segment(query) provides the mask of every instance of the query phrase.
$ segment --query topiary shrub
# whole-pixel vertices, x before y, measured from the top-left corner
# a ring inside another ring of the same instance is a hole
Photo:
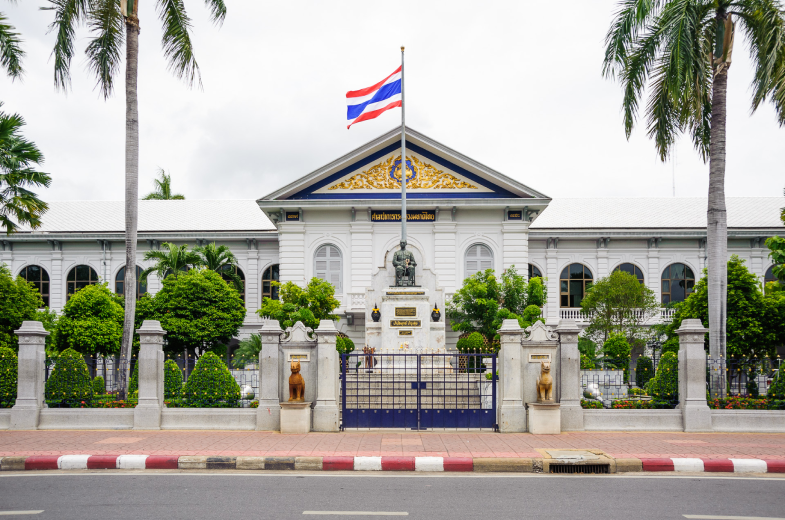
[[[785,375],[782,373],[785,368],[785,364],[782,364],[771,384],[768,390],[766,395],[767,399],[778,400],[785,400]]]
[[[630,345],[626,338],[621,334],[612,334],[605,342],[602,349],[604,356],[603,361],[607,367],[614,368],[618,370],[624,370],[624,380],[628,382],[631,349]]]
[[[469,351],[478,352],[483,348],[485,344],[485,340],[483,336],[478,332],[472,332],[466,339],[466,346]]]
[[[45,396],[48,403],[55,406],[78,407],[83,403],[89,405],[93,396],[93,388],[87,365],[83,359],[82,355],[72,349],[65,349],[58,357],[53,371],[45,385]]]
[[[646,384],[654,375],[654,371],[652,359],[646,356],[639,356],[636,362],[636,384],[639,388],[643,388]]]
[[[585,370],[591,370],[596,368],[594,361],[585,354],[580,354],[580,369]]]
[[[459,338],[456,344],[456,349],[460,352],[466,352],[467,348],[467,343],[468,337],[462,337],[460,338]]]
[[[675,405],[679,398],[678,393],[678,356],[673,352],[667,352],[661,357],[655,377],[650,380],[646,386],[647,394],[651,396],[654,400],[668,402]]]
[[[183,396],[186,407],[237,407],[241,396],[241,391],[240,387],[222,360],[212,352],[207,352],[199,358],[183,389]]]
[[[138,390],[138,378],[139,364],[140,363],[136,362],[129,382],[129,386],[128,395],[133,396]]]
[[[93,379],[92,386],[94,395],[102,395],[106,393],[106,389],[105,382],[104,378],[102,376],[98,376]]]
[[[183,376],[179,367],[175,361],[169,358],[164,365],[164,395],[165,399],[176,399],[180,397],[182,393],[183,383]]]
[[[9,408],[14,405],[17,393],[18,363],[18,359],[16,354],[12,349],[5,347],[0,347],[0,408]]]
[[[336,350],[340,353],[344,354],[348,354],[355,350],[355,346],[353,342],[349,337],[345,336],[336,336]]]

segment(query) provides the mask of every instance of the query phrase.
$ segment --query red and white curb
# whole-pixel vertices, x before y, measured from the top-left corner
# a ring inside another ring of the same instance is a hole
[[[645,459],[641,459],[643,472],[718,472],[741,473],[785,473],[785,460],[743,459],[713,459],[691,458],[655,458]]]

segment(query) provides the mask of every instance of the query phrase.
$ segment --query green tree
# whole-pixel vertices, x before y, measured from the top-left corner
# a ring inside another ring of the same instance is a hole
[[[620,271],[614,271],[609,276],[597,280],[588,291],[581,303],[583,312],[591,317],[585,333],[598,343],[604,343],[614,334],[623,334],[629,344],[635,347],[640,347],[650,335],[650,329],[643,326],[647,321],[657,316],[660,311],[660,305],[653,291],[640,282],[634,275]]]
[[[603,363],[608,367],[619,370],[624,370],[624,380],[627,381],[629,376],[629,368],[631,357],[631,347],[624,334],[620,333],[612,333],[604,343],[602,351],[604,355],[603,359]]]
[[[17,394],[18,368],[18,360],[16,352],[6,347],[0,347],[0,408],[9,408],[14,405]]]
[[[661,160],[667,160],[677,136],[688,131],[702,159],[709,162],[709,186],[707,220],[707,238],[711,325],[710,334],[711,353],[715,357],[726,353],[726,331],[723,319],[731,305],[727,300],[727,220],[724,187],[726,155],[726,104],[728,76],[737,24],[745,35],[755,72],[752,83],[752,111],[756,110],[768,98],[774,103],[780,125],[785,124],[785,23],[781,3],[777,0],[622,0],[607,35],[603,72],[606,77],[618,78],[624,91],[623,109],[625,129],[628,139],[636,121],[640,104],[647,98],[648,134],[654,141]]]
[[[36,187],[49,187],[51,180],[50,175],[36,170],[44,161],[44,156],[35,144],[24,137],[21,133],[21,129],[26,123],[19,114],[8,114],[0,110],[0,225],[5,228],[7,235],[18,231],[20,224],[25,224],[34,229],[40,227],[42,214],[48,210],[47,204],[41,200],[29,189]],[[2,20],[0,16],[0,37],[2,37]],[[2,49],[0,49],[0,63],[3,62]],[[4,103],[0,102],[1,110]]]
[[[235,368],[242,369],[248,364],[258,364],[259,360],[259,354],[261,351],[262,346],[261,337],[259,334],[252,334],[247,338],[242,339],[239,343],[238,349],[234,351],[232,359],[232,364]]]
[[[648,383],[646,391],[653,399],[663,403],[675,404],[678,400],[678,357],[676,353],[672,352],[666,352],[661,357],[658,365],[656,374]]]
[[[45,351],[48,357],[56,355],[57,351],[55,344],[55,340],[58,320],[59,318],[58,314],[48,308],[41,309],[38,309],[33,319],[42,323],[44,329],[50,333],[45,340]]]
[[[101,395],[106,394],[106,387],[104,378],[102,376],[98,376],[93,379],[92,383],[93,391],[94,395]]]
[[[164,169],[160,168],[158,169],[159,178],[154,180],[155,190],[147,195],[141,200],[183,200],[185,199],[184,195],[172,193],[171,180],[170,175],[166,173]]]
[[[198,361],[183,388],[183,397],[186,401],[186,407],[237,407],[241,396],[241,388],[221,359],[212,352],[206,352]]]
[[[180,398],[182,393],[183,381],[183,375],[179,367],[175,361],[171,359],[167,359],[164,365],[164,398],[168,400]]]
[[[106,284],[94,284],[85,287],[75,292],[64,306],[62,315],[58,320],[58,325],[55,337],[55,347],[60,351],[70,348],[84,355],[91,355],[96,354],[104,356],[114,355],[120,352],[122,337],[124,310]]]
[[[45,384],[45,397],[47,401],[57,405],[64,405],[68,407],[77,407],[83,402],[89,405],[93,396],[93,388],[87,365],[81,354],[71,349],[66,349],[59,354],[52,372]]]
[[[298,321],[302,321],[305,326],[316,329],[322,319],[338,321],[340,317],[332,312],[340,306],[340,301],[334,297],[335,289],[333,285],[328,282],[318,278],[313,278],[304,289],[291,281],[284,284],[275,281],[271,283],[280,287],[279,300],[275,300],[265,297],[261,308],[257,311],[260,316],[277,320],[283,329],[292,326]]]
[[[214,242],[204,246],[200,246],[193,249],[193,253],[200,257],[200,264],[208,269],[219,273],[224,279],[233,283],[238,292],[243,292],[243,284],[242,280],[236,272],[237,262],[236,258],[228,246],[224,245],[217,246]]]
[[[119,383],[121,397],[125,397],[129,372],[134,330],[136,294],[136,262],[138,207],[139,126],[137,87],[140,25],[139,12],[140,0],[49,0],[50,7],[41,8],[54,12],[54,20],[49,29],[57,34],[53,51],[55,88],[66,91],[70,85],[70,66],[74,53],[74,45],[78,27],[86,24],[92,36],[86,48],[88,67],[95,76],[101,93],[106,99],[113,94],[115,77],[119,71],[125,49],[125,87],[126,109],[125,132],[125,230],[126,252],[124,294],[126,300],[121,364],[129,368],[120,372]],[[191,86],[195,83],[201,86],[201,78],[191,38],[191,23],[182,0],[151,0],[143,2],[150,7],[154,4],[163,28],[162,44],[163,53],[175,75]],[[206,0],[213,22],[219,25],[226,18],[225,0]]]
[[[654,375],[653,360],[647,356],[639,356],[636,362],[636,384],[639,388],[643,388]]]
[[[777,236],[767,238],[766,244],[770,251],[769,256],[775,264],[772,269],[773,274],[780,281],[780,286],[785,285],[785,238]],[[780,217],[784,225],[785,223],[785,207],[782,207]]]
[[[23,321],[35,320],[37,313],[37,309],[41,308],[44,304],[38,291],[33,284],[27,282],[20,277],[13,278],[6,265],[2,264],[0,268],[0,347],[6,347],[18,352],[18,338],[13,332],[21,327]]]
[[[194,269],[165,279],[161,290],[140,305],[140,312],[136,319],[137,323],[147,319],[159,320],[163,329],[167,331],[166,352],[177,355],[185,350],[191,352],[203,352],[228,343],[237,333],[245,318],[245,310],[238,292],[223,280],[220,275],[207,269]]]
[[[21,47],[22,41],[14,26],[10,25],[5,17],[4,13],[0,12],[0,64],[12,80],[21,79],[24,72],[22,65],[22,60],[25,54]]]
[[[159,250],[151,250],[145,253],[144,258],[145,261],[155,261],[153,265],[142,271],[140,279],[143,283],[147,283],[147,279],[150,274],[155,273],[160,280],[163,280],[171,274],[175,279],[179,274],[197,266],[202,265],[202,259],[200,255],[194,252],[189,251],[187,245],[178,246],[172,243],[166,242],[162,244],[163,249]]]

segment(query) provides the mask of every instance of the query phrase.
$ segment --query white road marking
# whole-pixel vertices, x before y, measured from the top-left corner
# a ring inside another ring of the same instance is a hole
[[[148,457],[148,455],[120,455],[117,460],[117,469],[146,469],[146,460]]]
[[[408,512],[384,512],[362,511],[304,511],[302,515],[328,515],[351,516],[408,516]]]
[[[354,457],[354,471],[381,471],[382,469],[381,457]]]
[[[58,458],[58,469],[64,470],[68,470],[87,469],[87,461],[90,455],[65,455]]]
[[[443,457],[415,457],[415,471],[428,472],[440,472],[444,471]]]
[[[679,472],[704,472],[704,464],[701,458],[672,458],[674,466],[674,471]]]
[[[39,514],[44,512],[44,510],[30,510],[26,511],[0,511],[0,516],[26,515],[32,515]]]
[[[734,472],[739,473],[749,472],[758,473],[767,473],[767,464],[765,460],[755,459],[736,459],[730,458],[734,465]]]
[[[776,517],[738,516],[709,515],[708,515],[683,515],[684,517],[689,519],[704,520],[785,520],[785,519]]]

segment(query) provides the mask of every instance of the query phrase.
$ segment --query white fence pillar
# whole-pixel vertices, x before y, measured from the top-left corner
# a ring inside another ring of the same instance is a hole
[[[268,319],[259,330],[262,346],[259,356],[259,406],[257,410],[257,430],[280,431],[280,410],[279,383],[279,346],[282,332],[278,320]]]
[[[561,320],[556,330],[559,334],[560,344],[561,427],[562,431],[580,431],[584,430],[583,410],[581,406],[582,391],[580,381],[580,354],[578,348],[578,336],[581,330],[574,320]]]
[[[338,371],[339,367],[338,354],[336,348],[336,338],[338,332],[333,321],[323,319],[315,332],[318,340],[317,351],[317,399],[313,411],[313,431],[338,431],[340,411],[338,406],[339,392],[339,382]]]
[[[45,406],[44,401],[45,353],[45,339],[50,333],[45,330],[41,322],[37,321],[24,321],[19,329],[15,331],[19,338],[17,398],[11,411],[10,430],[35,430],[38,426],[40,411]]]
[[[500,337],[499,367],[500,389],[498,423],[500,431],[504,433],[511,432],[526,432],[526,412],[523,402],[522,371],[522,352],[521,341],[523,332],[516,319],[508,319],[503,321],[502,327],[498,330]]]
[[[138,403],[134,410],[134,430],[159,430],[161,425],[161,413],[164,406],[164,354],[162,349],[166,332],[162,328],[158,320],[145,320],[140,328],[136,331],[140,337],[140,349],[138,359],[139,366],[138,377]]]
[[[712,431],[711,413],[706,400],[706,354],[704,348],[704,336],[708,330],[704,327],[699,319],[687,319],[682,322],[681,327],[675,332],[679,335],[678,372],[678,385],[680,405],[682,412],[684,431],[691,432]]]

